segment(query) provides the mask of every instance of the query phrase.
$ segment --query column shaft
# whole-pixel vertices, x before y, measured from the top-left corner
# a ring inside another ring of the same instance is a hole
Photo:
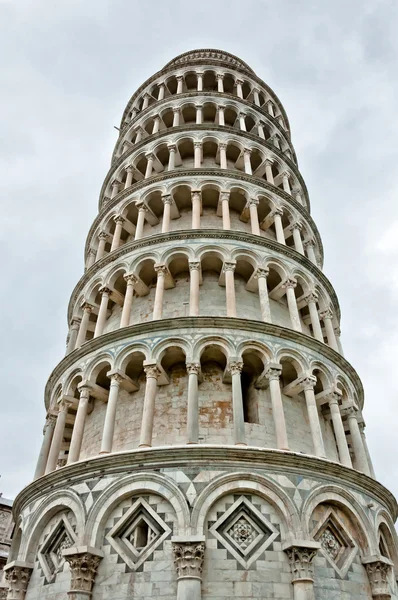
[[[302,331],[300,318],[298,310],[297,303],[294,291],[294,287],[288,282],[286,289],[286,293],[289,312],[290,317],[292,326],[293,329],[300,332]]]
[[[202,157],[202,144],[195,141],[194,146],[194,168],[199,168],[201,167]]]
[[[85,422],[87,414],[90,391],[89,389],[83,387],[80,391],[80,397],[76,416],[72,434],[67,463],[70,464],[79,460],[80,452],[83,438]]]
[[[135,233],[135,240],[137,240],[141,239],[143,235],[144,223],[145,221],[146,207],[141,206],[138,211],[138,215],[136,228]]]
[[[200,274],[200,262],[192,262],[189,264],[190,272],[190,292],[189,315],[192,316],[199,316],[199,296]]]
[[[140,441],[140,447],[150,447],[152,444],[153,424],[154,418],[155,403],[157,391],[157,380],[159,373],[155,365],[144,368],[146,375],[146,382],[144,402]]]
[[[280,212],[275,212],[274,217],[274,222],[277,242],[282,244],[284,245],[286,244],[285,239],[283,227],[282,223],[281,214]]]
[[[282,398],[279,381],[279,375],[280,371],[278,371],[278,375],[273,375],[271,370],[269,378],[269,384],[273,418],[275,427],[277,448],[283,450],[289,450],[288,443],[286,425],[284,412]]]
[[[200,365],[191,363],[192,364],[187,364],[188,378],[188,391],[187,414],[187,443],[191,444],[194,443],[198,443],[199,439],[199,415],[198,392],[198,374],[200,369]]]
[[[300,228],[294,225],[293,230],[293,235],[295,250],[305,256],[304,249],[301,237]]]
[[[260,229],[258,215],[258,211],[257,207],[258,201],[252,199],[249,203],[250,218],[251,226],[251,233],[255,235],[260,235]]]
[[[358,470],[370,476],[370,471],[364,446],[361,434],[359,427],[355,409],[354,408],[350,409],[349,408],[348,417],[347,416],[350,431],[352,444],[354,452],[355,460],[355,465]]]
[[[333,398],[329,402],[330,409],[333,426],[337,445],[339,454],[340,462],[344,465],[352,468],[352,464],[345,433],[344,428],[342,421],[338,400]]]
[[[245,445],[245,432],[244,419],[243,402],[241,382],[241,372],[243,367],[243,363],[231,363],[230,367],[232,379],[232,396],[233,410],[234,432],[234,441],[236,445]]]
[[[46,474],[55,470],[56,468],[62,443],[63,439],[66,421],[68,405],[67,403],[62,403],[59,410],[55,427],[52,441],[48,457],[45,473]]]
[[[83,308],[83,314],[77,338],[75,348],[79,348],[86,340],[87,331],[92,307],[86,304]]]
[[[226,297],[226,301],[227,317],[237,317],[236,308],[235,288],[234,279],[234,271],[235,265],[233,265],[233,268],[229,268],[225,269],[225,277]]]
[[[201,202],[201,197],[200,192],[197,192],[193,191],[192,194],[192,229],[199,229],[200,227],[200,222]]]
[[[221,192],[221,205],[222,213],[223,229],[226,230],[230,230],[231,228],[230,216],[229,205],[229,201],[230,193],[228,192]]]
[[[311,295],[308,301],[308,305],[314,336],[318,341],[324,342],[322,330],[320,323],[318,312],[316,304],[316,298]]]
[[[118,217],[114,220],[116,221],[115,229],[112,241],[111,248],[111,252],[115,250],[119,247],[121,238],[121,235],[123,227],[124,219],[120,217]]]
[[[258,270],[257,275],[258,285],[258,289],[260,305],[262,320],[265,322],[272,323],[271,314],[269,298],[267,284],[267,277],[268,271],[262,270]]]
[[[157,272],[157,283],[156,287],[154,304],[153,315],[153,320],[157,320],[162,318],[163,300],[164,291],[165,283],[165,273],[166,269],[164,266],[160,266],[154,270],[158,271]]]
[[[104,328],[107,316],[108,304],[110,292],[109,288],[103,288],[100,290],[101,294],[101,301],[99,310],[95,329],[94,334],[94,338],[98,337],[98,336],[102,335]]]
[[[122,312],[120,324],[120,327],[128,327],[130,324],[131,312],[133,300],[134,290],[134,285],[135,277],[125,276],[127,283],[126,291],[124,299]]]
[[[314,393],[313,385],[315,385],[316,381],[310,386],[304,388],[304,392],[312,438],[315,455],[322,458],[326,457],[323,439],[319,417],[318,409]]]
[[[56,417],[50,414],[47,418],[45,426],[41,449],[40,451],[34,476],[34,480],[40,477],[44,474],[46,466],[53,437],[55,427],[56,423]]]
[[[116,414],[117,405],[121,378],[119,374],[113,374],[111,377],[111,382],[103,430],[100,454],[108,453],[112,452]]]
[[[162,233],[166,233],[169,232],[170,228],[171,214],[171,202],[172,204],[171,196],[168,195],[163,197],[163,203],[164,207],[163,211],[162,228]]]

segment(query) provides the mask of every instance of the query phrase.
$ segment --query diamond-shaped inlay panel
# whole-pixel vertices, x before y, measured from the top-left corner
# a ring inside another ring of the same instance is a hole
[[[249,500],[242,495],[211,527],[210,531],[237,560],[246,568],[256,560],[267,547],[269,547],[279,534],[279,532]]]
[[[40,550],[38,555],[39,561],[47,581],[49,583],[54,581],[57,573],[61,571],[65,563],[65,559],[63,555],[63,550],[73,546],[76,540],[76,535],[67,517],[63,514],[51,532]]]
[[[325,557],[341,577],[345,577],[358,550],[356,542],[331,507],[327,512],[322,521],[318,523],[312,534],[315,540],[320,542],[322,551]]]
[[[163,521],[143,498],[139,498],[113,527],[106,537],[109,542],[123,560],[131,569],[136,570],[164,540],[171,532],[170,527]]]

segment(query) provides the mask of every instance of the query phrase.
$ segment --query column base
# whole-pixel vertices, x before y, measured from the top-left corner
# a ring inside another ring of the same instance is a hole
[[[137,447],[142,448],[149,448],[153,447],[149,444],[139,444],[139,446]]]
[[[247,443],[243,442],[237,442],[236,441],[235,446],[247,446]]]

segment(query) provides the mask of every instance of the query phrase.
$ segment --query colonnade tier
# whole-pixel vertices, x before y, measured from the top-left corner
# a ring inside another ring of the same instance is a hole
[[[46,451],[40,453],[37,476],[55,469],[62,454],[69,463],[89,458],[96,454],[137,447],[171,445],[175,443],[224,443],[224,439],[232,439],[235,443],[304,453],[335,461],[369,474],[373,473],[365,438],[362,414],[363,390],[357,374],[341,355],[315,340],[310,342],[301,334],[277,326],[240,319],[198,318],[167,320],[129,327],[104,335],[102,340],[94,339],[67,356],[53,372],[46,389],[49,434],[42,439]],[[306,433],[296,427],[298,411]],[[190,333],[195,322],[195,337]],[[83,431],[92,432],[85,439]]]
[[[226,132],[223,128],[213,125],[187,125],[178,130],[161,132],[152,139],[145,138],[131,147],[116,161],[112,165],[104,181],[100,195],[99,207],[113,198],[122,190],[156,175],[176,172],[184,174],[187,169],[194,169],[199,176],[202,169],[214,169],[222,174],[233,173],[253,177],[252,182],[267,182],[273,191],[281,191],[309,210],[308,193],[303,179],[295,164],[280,150],[274,144],[256,137],[252,133],[234,131]]]
[[[252,133],[255,139],[268,140],[297,165],[297,158],[290,137],[267,111],[260,107],[250,104],[245,100],[237,99],[229,95],[211,92],[201,93],[199,100],[196,92],[187,92],[174,97],[165,98],[148,107],[135,115],[123,129],[117,141],[112,158],[112,163],[120,156],[142,140],[168,130],[185,125],[208,126],[217,125],[228,130],[236,130]]]

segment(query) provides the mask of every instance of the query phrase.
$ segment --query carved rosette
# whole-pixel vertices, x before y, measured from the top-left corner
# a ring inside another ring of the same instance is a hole
[[[314,570],[313,561],[317,553],[317,549],[312,547],[298,546],[292,546],[285,550],[288,557],[292,573],[292,582],[305,580],[308,581],[313,581],[314,575]]]
[[[102,557],[86,552],[84,553],[80,553],[65,555],[65,558],[69,564],[71,573],[71,582],[70,591],[72,594],[76,592],[84,592],[91,595],[92,588],[94,583],[98,567]]]
[[[178,579],[189,578],[201,579],[205,549],[205,542],[173,542],[174,563],[176,568]]]
[[[8,591],[7,600],[24,600],[31,574],[33,569],[29,567],[23,566],[14,565],[8,569],[5,569],[5,577],[8,584]]]
[[[372,598],[378,600],[387,600],[391,598],[391,594],[389,590],[389,585],[388,578],[392,568],[390,563],[380,560],[376,560],[365,565],[371,588]]]

